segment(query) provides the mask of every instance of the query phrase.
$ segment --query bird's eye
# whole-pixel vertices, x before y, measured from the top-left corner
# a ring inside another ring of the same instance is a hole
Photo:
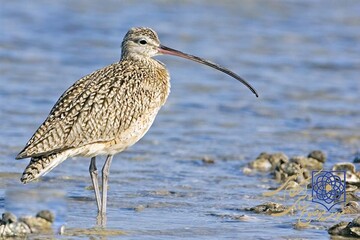
[[[148,44],[147,43],[147,41],[143,39],[142,39],[138,42],[142,45]]]

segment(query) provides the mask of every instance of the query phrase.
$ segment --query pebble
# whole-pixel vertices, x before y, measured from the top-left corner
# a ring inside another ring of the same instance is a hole
[[[8,212],[2,213],[2,218],[0,222],[0,237],[8,237],[23,236],[27,234],[34,233],[52,232],[52,224],[54,220],[54,215],[49,211],[45,210],[40,212],[34,217],[29,216],[27,217],[22,217],[18,219],[13,213]]]
[[[270,162],[272,166],[272,170],[273,169],[280,164],[282,164],[289,161],[289,158],[283,153],[279,152],[279,153],[270,154],[269,159]]]
[[[356,172],[356,168],[355,165],[349,162],[342,162],[344,163],[339,163],[335,164],[332,168],[333,171],[346,171],[346,182],[352,184],[360,184],[360,173]],[[343,181],[343,174],[339,174],[339,176]]]
[[[358,216],[350,222],[348,223],[343,221],[333,226],[328,229],[328,233],[332,235],[337,235],[345,237],[360,237],[360,216]]]
[[[270,170],[272,166],[268,159],[264,158],[257,158],[256,160],[251,163],[250,162],[250,167],[251,169],[255,169],[262,172],[266,172]]]
[[[341,222],[334,225],[328,229],[328,233],[332,235],[341,235],[345,234],[345,231],[344,230],[348,224],[348,222],[342,221]]]
[[[280,182],[284,182],[290,177],[294,175],[298,175],[296,182],[301,183],[309,178],[311,170],[319,170],[323,169],[323,164],[326,160],[326,155],[322,151],[316,150],[309,153],[307,157],[303,156],[295,156],[289,159],[288,156],[281,152],[273,153],[262,152],[256,159],[248,164],[243,170],[243,174],[250,174],[254,171],[268,172],[271,171],[274,175],[276,180]]]
[[[319,170],[323,169],[323,162],[320,161],[314,158],[301,156],[297,156],[290,159],[291,163],[292,162],[298,163],[302,168],[305,168],[309,170]]]
[[[344,170],[348,172],[354,173],[356,172],[356,168],[354,164],[347,162],[341,162],[343,163],[338,163],[333,166],[332,170],[335,171],[344,171]]]
[[[356,193],[352,192],[346,192],[346,200],[349,201],[347,200],[352,201],[360,201],[360,195],[359,197]]]
[[[249,164],[249,168],[264,172],[272,170],[274,170],[276,166],[283,163],[288,162],[288,157],[283,153],[275,153],[271,154],[264,152],[262,152],[256,159]]]
[[[27,234],[30,234],[31,232],[30,228],[24,223],[22,222],[14,222],[16,223],[11,223],[0,225],[0,237],[10,237],[23,236]]]
[[[275,178],[276,180],[280,182],[284,182],[288,180],[288,178],[295,175],[296,176],[295,181],[298,183],[302,183],[306,178],[307,180],[309,176],[309,172],[306,168],[302,168],[298,163],[294,162],[288,162],[282,164],[276,168],[274,172]]]
[[[240,214],[221,214],[215,213],[211,213],[208,215],[224,219],[228,219],[240,221],[250,221],[255,219],[247,215],[242,214],[238,215]]]
[[[348,214],[360,214],[360,207],[359,203],[358,203],[355,201],[350,201],[342,208],[341,213]]]
[[[354,192],[359,188],[357,186],[349,184],[347,184],[346,187],[346,192]]]
[[[6,212],[2,214],[1,224],[7,224],[17,222],[17,218],[13,213],[9,212]]]
[[[144,209],[147,207],[143,205],[141,204],[137,206],[133,209],[137,212],[140,212],[144,210]]]
[[[55,218],[54,214],[51,212],[47,210],[43,210],[39,212],[38,212],[36,216],[37,217],[42,218],[51,223],[53,223]]]
[[[43,218],[37,217],[23,217],[18,220],[26,224],[26,225],[30,227],[31,233],[50,232],[52,230],[51,225],[52,227],[52,223],[48,221]]]
[[[297,222],[293,224],[293,228],[297,230],[302,230],[309,229],[320,230],[325,228],[322,226],[316,225],[309,223],[305,223],[305,224],[299,221],[297,221]]]
[[[215,159],[212,158],[208,156],[205,156],[202,158],[202,162],[205,164],[214,164],[215,163]]]
[[[308,156],[308,158],[312,158],[315,159],[320,162],[323,163],[326,161],[326,157],[325,153],[321,152],[323,151],[317,150],[313,150],[315,151],[310,152]]]
[[[287,212],[289,211],[290,215],[294,213],[294,209],[291,208],[278,203],[272,202],[267,202],[262,204],[261,204],[254,207],[246,208],[244,209],[247,211],[251,211],[255,213],[260,213],[269,214],[269,215]]]

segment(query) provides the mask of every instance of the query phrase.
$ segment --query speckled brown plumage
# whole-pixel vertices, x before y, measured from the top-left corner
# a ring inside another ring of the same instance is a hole
[[[23,158],[32,157],[31,162],[23,174],[22,181],[28,182],[37,177],[40,171],[33,171],[48,165],[55,155],[65,151],[74,151],[66,157],[78,155],[87,156],[95,156],[99,154],[107,154],[106,149],[110,149],[114,153],[121,151],[133,144],[143,136],[150,126],[158,110],[165,102],[170,90],[169,76],[163,64],[151,58],[140,57],[127,52],[127,39],[138,32],[136,28],[128,32],[124,39],[122,57],[120,61],[98,70],[80,79],[63,94],[52,109],[48,117],[31,138],[24,149],[19,154],[16,158]],[[100,150],[93,152],[85,147],[93,144],[103,144],[105,151]],[[144,33],[153,37],[158,41],[157,36],[150,30],[146,29]],[[112,150],[111,147],[121,143],[119,149]],[[125,130],[132,129],[130,133]]]
[[[21,180],[23,183],[27,183],[31,181],[40,174],[42,170],[46,168],[49,164],[59,156],[59,153],[54,153],[49,155],[37,157],[32,157],[30,161],[21,178]]]
[[[47,155],[52,153],[71,148],[78,147],[97,142],[106,142],[114,140],[120,137],[122,132],[128,128],[133,122],[142,117],[146,111],[150,111],[159,107],[164,103],[168,93],[167,74],[163,71],[156,71],[148,68],[148,64],[138,61],[134,63],[127,61],[122,61],[99,70],[81,79],[65,92],[51,111],[47,119],[34,134],[23,151],[19,154],[19,158]]]

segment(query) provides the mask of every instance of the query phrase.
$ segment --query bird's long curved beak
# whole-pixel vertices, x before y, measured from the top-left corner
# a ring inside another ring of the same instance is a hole
[[[161,45],[158,48],[158,52],[162,54],[165,54],[172,55],[180,57],[194,61],[211,67],[225,73],[230,76],[236,79],[242,83],[247,87],[258,97],[258,94],[256,90],[245,80],[230,70],[217,64],[204,59],[193,55],[187,54],[177,50]]]

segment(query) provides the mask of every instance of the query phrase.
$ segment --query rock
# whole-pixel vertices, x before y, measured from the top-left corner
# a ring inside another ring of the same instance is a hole
[[[353,173],[357,172],[356,171],[355,165],[351,163],[347,162],[341,162],[343,163],[338,163],[333,166],[332,170],[335,171],[345,171]]]
[[[255,169],[259,171],[265,172],[267,171],[274,170],[276,166],[277,166],[283,163],[288,162],[288,157],[283,153],[277,153],[271,154],[264,152],[262,152],[254,161],[250,162],[249,166],[251,169]]]
[[[52,227],[52,223],[48,221],[43,218],[37,217],[23,217],[18,220],[26,224],[30,229],[32,233],[47,232],[51,232],[52,230],[51,225]]]
[[[270,154],[269,159],[268,157],[270,164],[271,162],[272,168],[273,169],[275,169],[275,167],[281,164],[285,163],[289,161],[289,159],[284,153],[280,152],[278,153]]]
[[[323,163],[325,162],[326,158],[325,154],[321,151],[317,150],[309,153],[308,157],[300,156],[292,157],[289,161],[289,159],[284,153],[280,152],[271,154],[269,153],[263,152],[253,161],[249,163],[248,168],[244,169],[244,173],[248,174],[252,172],[251,169],[255,169],[263,172],[275,170],[274,174],[278,180],[283,181],[289,176],[291,176],[297,173],[300,168],[293,164],[296,164],[303,168],[308,170],[319,170],[323,169]],[[277,170],[282,169],[280,173],[276,173]]]
[[[7,237],[22,236],[31,233],[47,232],[52,232],[51,226],[54,219],[54,215],[49,211],[45,210],[40,212],[34,217],[24,217],[17,219],[15,215],[9,212],[2,213],[2,218],[0,224],[0,237]]]
[[[11,237],[22,236],[27,234],[31,232],[28,226],[25,224],[21,222],[17,222],[17,218],[13,213],[9,212],[6,212],[2,214],[2,218],[0,222],[0,237]]]
[[[5,224],[17,222],[17,218],[13,213],[9,212],[6,212],[2,214],[1,224]]]
[[[350,201],[342,208],[341,213],[348,214],[360,214],[360,207],[359,203],[358,203],[354,201]]]
[[[137,206],[133,209],[137,212],[138,212],[142,211],[147,207],[141,204]]]
[[[252,169],[248,167],[244,167],[243,169],[243,173],[246,175],[249,175],[253,173],[254,172],[253,169]]]
[[[236,214],[229,214],[213,213],[209,213],[208,215],[224,219],[228,219],[240,221],[249,221],[253,220],[253,218],[248,216],[249,215],[240,214],[242,215]]]
[[[293,223],[293,228],[297,230],[311,229],[318,230],[322,229],[323,227],[318,225],[312,224],[308,222],[304,223],[300,221],[297,221],[294,225]]]
[[[266,171],[270,171],[272,166],[268,159],[264,158],[258,158],[249,164],[250,168],[255,169],[259,171],[266,172]]]
[[[165,189],[160,189],[158,190],[157,190],[149,192],[151,194],[149,195],[160,196],[167,196],[176,195],[176,192],[167,190]]]
[[[256,159],[264,158],[265,159],[269,159],[272,154],[265,152],[261,152],[257,158]]]
[[[295,176],[297,178],[293,179],[298,183],[301,183],[305,181],[309,176],[309,172],[306,168],[302,168],[298,163],[294,162],[287,162],[280,165],[275,169],[274,174],[277,181],[283,182],[287,181],[289,177]]]
[[[298,163],[302,168],[305,168],[309,170],[319,170],[323,169],[323,163],[319,161],[316,159],[310,157],[296,156],[294,157],[293,157],[289,160],[292,162]]]
[[[349,201],[360,201],[360,196],[357,195],[357,193],[358,187],[354,185],[347,183],[346,186],[346,200]]]
[[[348,226],[350,230],[350,234],[351,236],[360,237],[360,216],[356,218],[355,218]]]
[[[286,186],[286,190],[293,189],[297,189],[301,188],[301,185],[295,181],[292,181],[292,180],[288,182]]]
[[[274,176],[276,180],[276,181],[281,182],[285,181],[283,182],[285,182],[288,177],[289,176],[285,173],[281,171],[277,170],[274,171]]]
[[[39,212],[38,212],[36,216],[37,217],[42,218],[51,223],[53,223],[55,218],[54,214],[51,212],[47,210],[43,210]]]
[[[339,223],[334,225],[328,229],[328,233],[332,235],[341,235],[348,234],[347,231],[348,230],[345,230],[348,224],[348,222],[343,221]]]
[[[271,215],[271,214],[284,213],[288,212],[291,214],[295,213],[294,212],[294,209],[292,209],[281,204],[280,204],[273,202],[266,202],[268,203],[261,204],[254,207],[249,208],[245,208],[246,211],[251,211],[255,213],[263,213]]]
[[[8,237],[23,236],[27,234],[31,233],[31,231],[30,229],[25,223],[21,222],[13,222],[15,223],[11,223],[0,225],[0,237]]]
[[[349,229],[351,230],[351,236],[358,237],[360,237],[360,227],[353,227]]]
[[[346,171],[346,182],[356,184],[360,184],[360,174],[356,172],[356,169],[354,164],[348,162],[344,162],[342,163],[338,163],[333,166],[332,170],[335,171]],[[343,174],[338,174],[338,175],[343,181]]]
[[[359,188],[357,186],[349,184],[347,184],[346,187],[346,192],[354,192]]]
[[[353,220],[350,225],[350,227],[360,227],[360,216],[359,216],[354,219]]]
[[[360,197],[358,196],[353,192],[346,192],[346,200],[349,201],[360,201]]]
[[[216,161],[212,158],[208,156],[204,156],[202,159],[202,162],[206,164],[214,164],[215,162]]]
[[[285,173],[289,176],[295,175],[300,172],[301,166],[299,164],[292,162],[288,162],[283,164],[282,163],[279,167],[279,170]]]
[[[360,216],[356,218],[352,220],[353,221],[349,223],[345,222],[341,222],[329,228],[328,233],[332,235],[337,235],[345,237],[360,237]]]
[[[297,221],[294,225],[293,223],[293,228],[297,230],[301,230],[310,228],[310,224],[303,224],[299,221]]]
[[[313,150],[315,151],[310,152],[308,156],[308,158],[312,158],[315,159],[320,162],[323,163],[326,161],[326,157],[325,153],[321,152],[323,151],[317,150]]]

